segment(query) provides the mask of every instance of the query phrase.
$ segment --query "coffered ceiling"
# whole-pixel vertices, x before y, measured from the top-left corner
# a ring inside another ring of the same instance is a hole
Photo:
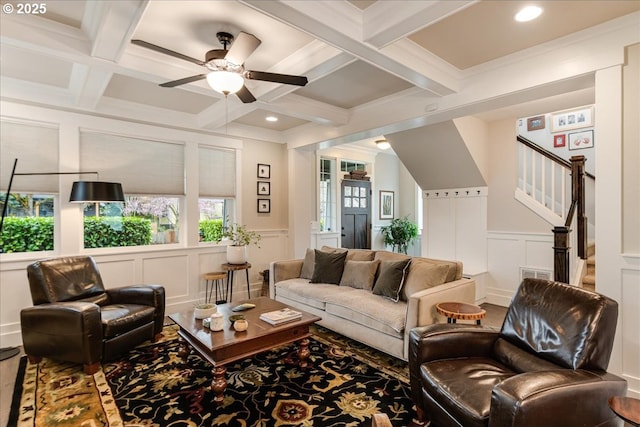
[[[128,118],[287,143],[287,134],[311,127],[339,128],[350,125],[356,113],[391,99],[420,97],[426,106],[459,93],[465,80],[511,57],[520,57],[538,46],[548,46],[568,36],[639,11],[640,1],[537,1],[545,10],[538,20],[523,24],[514,22],[513,16],[525,1],[342,1],[271,1],[267,0],[219,1],[117,0],[52,0],[46,3],[46,14],[18,15],[19,2],[4,1],[1,18],[1,98],[114,115],[122,114]],[[204,80],[166,89],[157,84],[206,72],[201,66],[131,44],[131,39],[140,39],[203,61],[206,51],[222,48],[215,35],[221,30],[236,35],[241,31],[253,34],[263,42],[246,60],[245,69],[308,76],[306,88],[247,79],[245,84],[258,100],[244,105],[234,94],[226,98],[211,89]],[[278,123],[264,121],[267,115],[279,117]],[[10,14],[7,4],[14,6]]]

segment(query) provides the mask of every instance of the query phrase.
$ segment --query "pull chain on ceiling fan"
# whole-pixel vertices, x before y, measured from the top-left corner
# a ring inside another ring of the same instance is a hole
[[[205,67],[208,72],[160,84],[161,87],[174,87],[205,79],[214,90],[226,96],[235,93],[244,104],[254,102],[257,100],[244,84],[244,79],[264,81],[300,86],[305,86],[309,80],[304,76],[300,76],[265,72],[261,71],[245,70],[243,65],[247,57],[251,55],[261,43],[260,39],[251,34],[240,32],[235,40],[233,36],[226,32],[218,32],[217,37],[224,49],[215,49],[208,51],[205,55],[205,62],[168,49],[137,39],[131,40],[133,44]]]

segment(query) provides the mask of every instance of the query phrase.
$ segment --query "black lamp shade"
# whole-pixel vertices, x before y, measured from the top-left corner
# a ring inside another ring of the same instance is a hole
[[[77,181],[73,183],[69,201],[72,203],[94,202],[124,202],[125,200],[123,191],[120,183],[93,181]]]

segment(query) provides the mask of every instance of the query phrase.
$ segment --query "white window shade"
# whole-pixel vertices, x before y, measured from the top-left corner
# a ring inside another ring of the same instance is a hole
[[[84,131],[81,133],[80,154],[80,162],[82,170],[91,170],[99,172],[99,179],[103,181],[118,182],[122,183],[125,194],[146,195],[171,195],[176,196],[185,195],[184,146],[180,144],[155,141]]]
[[[236,178],[235,165],[236,160],[235,151],[201,146],[199,148],[199,193],[200,197],[230,198],[236,196],[235,182]]]
[[[0,124],[0,191],[5,192],[8,187],[14,160],[18,159],[16,173],[36,173],[59,172],[58,161],[58,128],[29,124],[12,122],[3,120]],[[57,193],[59,188],[58,181],[55,176],[16,176],[13,182],[11,192],[44,193]]]

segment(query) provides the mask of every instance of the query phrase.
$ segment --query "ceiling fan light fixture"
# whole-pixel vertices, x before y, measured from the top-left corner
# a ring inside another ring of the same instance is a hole
[[[207,74],[206,78],[209,85],[215,91],[225,95],[236,93],[244,86],[244,78],[238,73],[227,71],[215,71]]]
[[[384,150],[388,150],[386,149],[390,148],[390,144],[386,139],[382,139],[380,140],[376,140],[375,142],[378,148]]]

